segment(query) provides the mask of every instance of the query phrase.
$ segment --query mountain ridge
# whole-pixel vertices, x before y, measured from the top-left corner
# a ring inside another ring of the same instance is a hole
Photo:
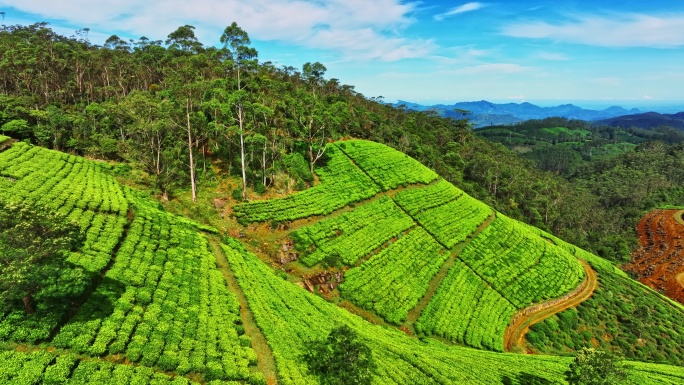
[[[433,110],[446,117],[467,118],[477,127],[495,124],[512,124],[531,119],[541,119],[551,117],[562,117],[573,119],[592,121],[612,118],[625,115],[643,112],[637,108],[628,109],[618,106],[612,106],[600,110],[586,109],[569,103],[548,107],[542,107],[528,102],[516,103],[495,103],[484,100],[476,101],[460,102],[453,104],[439,104],[427,106],[400,100],[392,105],[396,107],[404,105],[409,109],[421,111]]]

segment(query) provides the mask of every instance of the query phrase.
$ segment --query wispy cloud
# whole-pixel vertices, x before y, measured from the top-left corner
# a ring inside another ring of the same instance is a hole
[[[147,36],[153,39],[161,39],[181,25],[190,24],[195,26],[198,38],[205,44],[216,44],[224,28],[235,20],[253,39],[267,41],[282,41],[310,48],[333,50],[346,59],[375,59],[391,61],[406,58],[422,57],[436,47],[431,40],[418,38],[410,39],[401,37],[401,32],[415,21],[412,16],[417,6],[413,3],[396,0],[381,0],[370,2],[362,0],[332,0],[323,2],[316,0],[256,0],[247,2],[239,0],[150,0],[143,2],[136,0],[101,1],[77,0],[62,2],[51,0],[35,0],[18,2],[13,0],[0,0],[0,7],[5,6],[46,18],[61,20],[70,25],[89,27],[94,35],[99,31],[119,31],[132,37]]]
[[[569,22],[552,24],[545,21],[522,22],[509,24],[502,29],[502,33],[508,36],[522,38],[547,39],[562,42],[608,47],[638,47],[673,48],[684,46],[684,14],[661,16],[655,16],[643,14],[616,14],[609,16],[598,16],[594,15],[575,17]]]
[[[470,2],[451,9],[448,11],[434,16],[435,20],[439,21],[443,20],[448,17],[464,13],[478,10],[487,6],[487,4],[478,2]]]

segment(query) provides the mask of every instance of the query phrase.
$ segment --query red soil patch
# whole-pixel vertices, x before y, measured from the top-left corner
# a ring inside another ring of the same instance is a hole
[[[656,210],[643,217],[637,226],[639,241],[639,247],[632,255],[632,262],[624,266],[626,270],[631,271],[637,274],[641,282],[679,302],[684,304],[684,226],[675,219],[675,215],[679,214],[679,210]]]

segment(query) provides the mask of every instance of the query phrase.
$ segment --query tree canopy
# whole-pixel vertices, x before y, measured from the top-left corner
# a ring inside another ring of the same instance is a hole
[[[350,385],[354,384],[361,385],[371,383],[373,372],[376,366],[370,349],[366,346],[353,329],[345,325],[333,329],[325,340],[310,342],[309,351],[305,354],[304,359],[308,366],[310,372],[318,376],[322,384],[331,385]]]
[[[39,294],[42,301],[62,300],[79,291],[74,289],[85,283],[83,272],[78,268],[68,265],[66,259],[70,251],[76,250],[82,241],[80,227],[70,222],[58,214],[36,209],[28,205],[9,202],[0,202],[0,267],[0,303],[6,307],[12,307],[14,303],[22,302],[27,313],[34,312],[33,297]]]
[[[609,352],[597,350],[593,348],[584,348],[577,353],[566,374],[566,378],[569,384],[574,385],[613,385],[618,384],[627,377],[618,357]]]

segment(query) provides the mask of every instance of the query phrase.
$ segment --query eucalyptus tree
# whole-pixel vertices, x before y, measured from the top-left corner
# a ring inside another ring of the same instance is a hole
[[[322,98],[321,88],[324,84],[323,76],[327,70],[325,66],[318,62],[312,63],[308,62],[303,65],[302,75],[305,81],[305,88],[298,87],[291,96],[290,103],[291,113],[297,125],[296,136],[306,143],[311,175],[313,175],[314,165],[325,153],[327,146],[327,142],[332,127],[328,126],[335,117],[329,107]]]
[[[168,199],[170,188],[182,173],[177,164],[177,154],[181,153],[182,142],[172,127],[172,103],[167,100],[162,100],[158,97],[147,92],[134,91],[120,102],[119,106],[127,111],[130,120],[126,126],[126,156],[129,160],[139,164],[152,178],[155,185],[160,191],[163,199]]]
[[[229,100],[233,112],[232,116],[237,125],[240,140],[242,187],[243,191],[242,193],[243,199],[246,199],[247,187],[245,156],[245,130],[247,122],[246,112],[249,102],[249,94],[246,89],[243,77],[249,70],[253,70],[257,64],[258,51],[250,46],[251,42],[247,33],[234,22],[230,26],[226,27],[219,40],[230,55],[230,60],[225,62],[235,75],[235,86]]]
[[[193,149],[195,142],[195,128],[193,122],[196,116],[206,84],[201,77],[201,69],[204,57],[201,53],[203,49],[202,45],[194,35],[194,27],[185,25],[168,35],[166,42],[171,53],[171,62],[168,66],[168,73],[166,77],[168,93],[175,102],[177,107],[174,122],[176,127],[183,129],[187,135],[188,164],[191,186],[192,201],[195,202],[197,198],[197,191],[195,171],[196,165]]]

